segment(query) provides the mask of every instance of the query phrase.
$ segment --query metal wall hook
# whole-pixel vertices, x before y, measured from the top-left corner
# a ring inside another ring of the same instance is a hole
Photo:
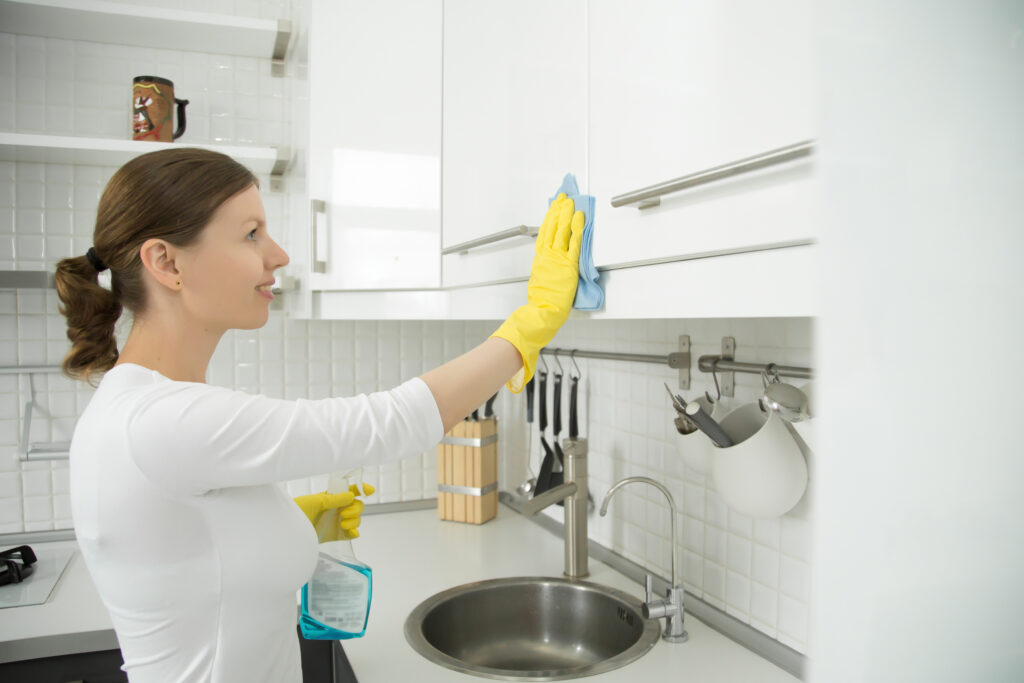
[[[555,361],[558,366],[558,371],[556,374],[560,376],[564,374],[564,370],[560,362],[559,358],[559,354],[562,349],[555,349],[554,352]]]
[[[722,395],[717,376],[717,372],[712,368],[711,372],[716,390],[716,398],[712,399],[709,393],[705,390],[705,396],[710,403],[716,403],[721,400]]]
[[[545,375],[549,372],[549,368],[547,363],[543,356],[543,354],[539,354],[539,358],[544,367],[543,371]]]
[[[575,360],[576,349],[572,349],[570,353],[570,358],[576,370],[577,375],[576,373],[575,378],[570,372],[570,377],[577,380],[582,377],[582,373]]]

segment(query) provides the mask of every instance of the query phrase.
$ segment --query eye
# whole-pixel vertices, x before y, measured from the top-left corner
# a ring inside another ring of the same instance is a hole
[[[248,233],[247,238],[247,239],[254,240],[258,229],[254,229]]]

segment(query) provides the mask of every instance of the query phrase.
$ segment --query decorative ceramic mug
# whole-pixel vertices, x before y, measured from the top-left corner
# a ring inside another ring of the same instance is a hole
[[[138,76],[133,79],[133,139],[166,142],[170,142],[178,138],[185,132],[186,124],[185,110],[188,100],[175,99],[173,81],[153,76]],[[177,107],[178,128],[174,130],[173,125],[175,104]]]

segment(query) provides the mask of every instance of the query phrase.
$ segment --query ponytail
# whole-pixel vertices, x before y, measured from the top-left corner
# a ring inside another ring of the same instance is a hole
[[[59,260],[56,269],[56,289],[61,303],[59,310],[67,319],[67,336],[72,345],[64,359],[62,367],[64,374],[73,379],[83,380],[93,384],[93,377],[110,369],[116,362],[118,354],[114,330],[122,311],[122,307],[115,292],[107,290],[99,284],[97,270],[85,255]]]

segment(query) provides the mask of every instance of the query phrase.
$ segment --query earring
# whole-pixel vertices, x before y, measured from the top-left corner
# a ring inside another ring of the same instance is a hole
[[[176,282],[176,285],[180,287],[181,286],[181,282],[180,280]]]

